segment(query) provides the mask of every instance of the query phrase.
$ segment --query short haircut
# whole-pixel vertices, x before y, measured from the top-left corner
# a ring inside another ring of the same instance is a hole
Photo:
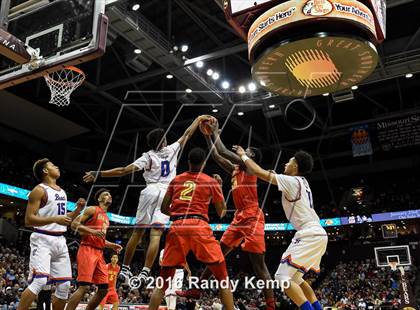
[[[110,192],[109,190],[105,188],[102,188],[97,191],[96,192],[94,196],[94,200],[99,203],[99,198],[102,193],[106,192]]]
[[[294,157],[297,163],[299,175],[306,175],[312,172],[312,171],[314,164],[313,157],[308,153],[304,151],[300,150],[299,151],[295,153]]]
[[[152,130],[148,133],[146,138],[149,148],[154,149],[152,150],[157,150],[159,145],[160,145],[165,135],[165,131],[161,128],[160,128]]]
[[[194,148],[189,152],[188,157],[189,163],[195,166],[202,165],[204,162],[206,157],[206,153],[202,148],[196,147],[198,148]]]
[[[43,158],[36,161],[33,166],[33,174],[38,181],[42,181],[44,174],[43,170],[48,162],[50,162],[51,161],[47,158]]]
[[[262,159],[262,153],[259,148],[253,147],[249,147],[249,148],[254,155],[250,157],[252,158],[254,162],[259,163],[257,164],[261,163]]]
[[[117,256],[118,259],[119,255],[117,253],[113,253],[115,254],[112,254],[111,259],[113,256]]]

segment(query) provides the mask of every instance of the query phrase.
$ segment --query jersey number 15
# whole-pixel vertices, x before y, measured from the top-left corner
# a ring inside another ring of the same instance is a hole
[[[57,203],[58,211],[58,215],[65,215],[66,211],[66,203]]]

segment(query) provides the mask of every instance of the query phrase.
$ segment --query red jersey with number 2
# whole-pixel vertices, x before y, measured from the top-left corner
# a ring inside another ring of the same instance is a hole
[[[84,225],[92,229],[102,231],[106,235],[107,230],[109,226],[109,219],[106,213],[103,209],[99,207],[95,207],[95,212],[92,217],[85,222]],[[95,248],[103,249],[105,246],[105,238],[101,238],[96,236],[90,235],[83,235],[81,243],[83,245],[91,246]]]
[[[190,214],[200,215],[204,217],[208,220],[208,209],[210,202],[216,203],[225,201],[220,184],[213,178],[204,173],[186,172],[175,177],[171,182],[166,193],[172,197],[171,215],[185,215]]]

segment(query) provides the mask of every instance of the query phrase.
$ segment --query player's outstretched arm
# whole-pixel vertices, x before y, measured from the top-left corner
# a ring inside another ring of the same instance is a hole
[[[55,223],[66,226],[70,225],[72,220],[69,216],[65,215],[54,216],[50,217],[42,217],[37,214],[41,206],[42,201],[44,194],[44,190],[41,186],[36,186],[31,192],[28,198],[28,202],[26,211],[25,216],[25,226],[29,227],[33,227],[42,226],[50,224]]]
[[[81,212],[85,206],[86,204],[86,200],[80,197],[76,203],[76,209],[74,211],[67,213],[67,216],[71,218],[73,220],[78,216],[79,216]]]
[[[234,171],[235,167],[230,161],[220,155],[215,146],[210,136],[206,135],[205,138],[208,146],[211,153],[212,157],[220,167],[230,174]]]
[[[277,180],[274,173],[271,171],[266,170],[262,168],[250,158],[247,156],[243,148],[240,146],[235,145],[234,147],[233,145],[233,150],[238,154],[250,173],[256,176],[260,179],[272,184],[277,185]]]
[[[75,218],[71,225],[72,230],[82,235],[86,235],[87,234],[96,236],[101,238],[105,238],[105,233],[99,230],[96,230],[84,225],[83,224],[95,214],[95,207],[89,207],[83,212],[84,213]]]
[[[139,170],[140,170],[140,168],[134,164],[130,164],[130,165],[123,167],[118,167],[113,169],[107,170],[97,171],[93,171],[85,172],[85,174],[83,177],[83,181],[86,183],[94,182],[100,177],[121,177],[130,174]]]
[[[218,153],[223,157],[228,160],[233,164],[244,166],[244,165],[239,156],[233,152],[226,148],[220,137],[220,131],[218,127],[218,123],[214,123],[216,124],[209,124],[209,125],[213,132],[213,136],[214,144]]]
[[[210,115],[200,115],[202,116],[198,116],[193,122],[185,131],[183,135],[178,139],[178,143],[182,146],[180,147],[183,148],[187,142],[191,137],[197,129],[201,121],[212,119]]]
[[[105,240],[105,247],[108,248],[112,249],[113,250],[117,253],[120,253],[123,248],[121,245],[114,243],[111,242],[107,240]]]

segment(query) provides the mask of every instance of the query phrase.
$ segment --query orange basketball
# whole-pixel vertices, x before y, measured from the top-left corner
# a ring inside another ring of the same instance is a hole
[[[211,135],[212,133],[212,131],[209,125],[210,124],[215,124],[217,121],[218,120],[213,117],[211,119],[202,121],[200,122],[199,127],[200,131],[205,135]]]

